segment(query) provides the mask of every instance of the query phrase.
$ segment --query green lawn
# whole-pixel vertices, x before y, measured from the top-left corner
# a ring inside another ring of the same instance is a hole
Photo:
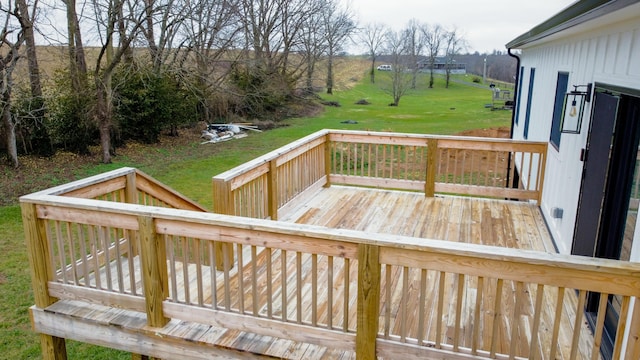
[[[391,96],[382,90],[388,82],[387,73],[377,73],[377,84],[369,84],[367,78],[350,90],[329,95],[322,94],[323,100],[340,102],[341,107],[327,107],[321,115],[313,118],[293,119],[286,121],[287,126],[261,133],[253,133],[244,139],[216,144],[200,145],[198,141],[181,148],[157,149],[148,153],[148,160],[143,163],[133,163],[126,158],[116,157],[113,164],[93,166],[77,170],[76,175],[82,177],[125,166],[137,167],[208,208],[212,207],[211,190],[211,177],[219,173],[313,132],[324,128],[418,133],[453,134],[463,130],[504,126],[509,126],[511,113],[507,111],[492,111],[483,106],[491,101],[491,94],[489,90],[452,82],[448,89],[444,89],[444,82],[440,77],[433,90],[426,87],[427,75],[420,76],[417,90],[411,91],[401,99],[399,107],[390,107]],[[40,357],[39,339],[31,332],[27,308],[33,303],[27,258],[24,247],[23,233],[19,207],[15,206],[0,207],[0,248],[3,252],[0,263],[0,357],[8,359],[32,359]],[[68,341],[69,358],[74,359],[131,359],[129,354]],[[371,105],[356,105],[355,102],[362,99],[369,101]],[[358,124],[343,124],[347,120],[353,120]]]

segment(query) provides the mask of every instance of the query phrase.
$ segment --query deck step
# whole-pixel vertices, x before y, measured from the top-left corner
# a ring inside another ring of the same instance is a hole
[[[310,344],[210,326],[197,323],[172,319],[164,328],[149,328],[146,323],[146,315],[140,312],[118,309],[76,300],[61,300],[44,309],[33,306],[30,310],[34,329],[37,332],[68,339],[114,348],[128,352],[166,359],[267,359],[271,358],[284,359],[355,359],[355,354]]]

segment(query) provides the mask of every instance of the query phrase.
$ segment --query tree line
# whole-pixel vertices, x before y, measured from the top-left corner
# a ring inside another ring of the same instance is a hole
[[[320,75],[327,94],[333,93],[335,61],[352,41],[364,46],[371,61],[370,80],[375,83],[376,61],[382,55],[392,60],[391,82],[387,90],[396,106],[406,92],[416,86],[417,60],[426,57],[432,66],[437,56],[443,56],[450,65],[468,45],[458,29],[410,21],[405,28],[396,31],[382,24],[367,24],[359,28],[353,10],[338,0],[121,0],[65,0],[48,4],[32,0],[0,0],[0,15],[4,21],[0,29],[0,112],[2,119],[0,146],[13,166],[19,167],[19,154],[49,155],[59,150],[88,154],[91,146],[99,146],[101,162],[109,163],[117,146],[130,139],[152,143],[158,141],[161,131],[168,131],[175,135],[180,126],[198,121],[221,122],[231,119],[277,119],[289,103],[316,94]],[[49,43],[65,49],[60,68],[51,78],[42,79],[35,36],[46,33],[46,28],[64,36],[64,44]],[[63,14],[64,22],[59,22],[56,14]],[[433,65],[429,85],[433,87]],[[446,82],[448,87],[450,73],[447,69]],[[19,74],[21,67],[26,68],[25,75]]]
[[[294,97],[312,92],[318,64],[323,60],[327,91],[331,93],[333,85],[333,59],[342,52],[344,44],[356,29],[355,15],[337,0],[142,0],[62,0],[60,10],[35,0],[0,0],[0,14],[4,19],[0,34],[0,98],[3,136],[0,146],[4,148],[11,163],[17,167],[20,153],[47,155],[59,149],[82,153],[93,145],[100,145],[102,162],[110,162],[115,147],[124,140],[135,139],[150,142],[157,141],[160,131],[174,130],[183,123],[198,120],[213,122],[233,116],[256,118],[275,112]],[[50,84],[43,87],[35,36],[56,21],[52,16],[57,11],[63,11],[66,23],[53,29],[66,35],[64,67],[55,74]],[[16,78],[19,65],[25,63],[28,70],[28,87]]]
[[[391,66],[390,74],[391,80],[389,87],[385,89],[393,98],[392,106],[398,106],[401,98],[408,90],[416,88],[416,79],[421,68],[420,64],[421,60],[426,59],[425,69],[429,72],[429,88],[433,88],[434,84],[435,62],[438,57],[444,57],[445,87],[449,87],[455,57],[468,48],[467,41],[457,28],[448,29],[439,24],[431,24],[423,23],[416,19],[411,19],[403,29],[395,30],[382,23],[370,23],[363,27],[359,33],[360,41],[366,46],[367,54],[371,61],[371,65],[369,70],[371,83],[375,83],[376,67],[376,60],[382,56]]]

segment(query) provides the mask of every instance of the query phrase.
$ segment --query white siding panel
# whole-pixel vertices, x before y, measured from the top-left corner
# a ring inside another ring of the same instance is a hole
[[[605,63],[604,74],[614,74],[615,72],[616,58],[618,46],[618,40],[619,42],[618,35],[620,34],[610,34],[608,38],[606,51],[605,56],[606,56]]]
[[[632,45],[633,32],[627,32],[619,34],[619,41],[615,69],[615,74],[628,74],[630,54],[631,45]]]
[[[525,67],[519,125],[514,133],[516,138],[522,138],[530,68],[535,66],[536,74],[529,132],[529,140],[549,141],[557,75],[561,71],[569,71],[569,90],[573,89],[572,85],[584,85],[588,83],[602,82],[612,85],[640,89],[640,21],[634,20],[603,26],[563,38],[557,38],[550,42],[523,49],[521,65]],[[545,184],[541,207],[560,252],[565,254],[571,251],[583,165],[579,158],[581,149],[585,148],[590,123],[591,103],[587,103],[584,112],[584,117],[581,134],[562,134],[559,151],[549,146]],[[550,216],[553,208],[561,208],[565,211],[562,219],[555,219]]]
[[[631,44],[630,47],[630,56],[628,65],[629,67],[628,74],[631,76],[640,77],[640,30],[636,29],[637,30],[633,31]]]
[[[594,42],[596,43],[595,64],[593,73],[605,73],[606,54],[606,50],[608,45],[607,39],[608,41],[608,36],[599,36]]]

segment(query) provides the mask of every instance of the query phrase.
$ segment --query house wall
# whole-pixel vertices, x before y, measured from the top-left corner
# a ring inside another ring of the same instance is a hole
[[[524,67],[518,114],[514,128],[514,139],[523,139],[531,68],[536,68],[531,100],[530,122],[527,139],[535,141],[549,141],[550,136],[558,72],[569,72],[568,90],[573,90],[572,85],[580,85],[600,83],[632,89],[640,89],[640,3],[583,24],[522,47],[521,66]],[[586,103],[583,122],[580,134],[562,134],[559,149],[549,144],[545,182],[541,208],[560,253],[569,254],[571,250],[583,167],[580,157],[581,149],[585,148],[590,124],[591,103]],[[563,209],[563,218],[555,219],[551,215],[553,208]],[[635,249],[632,260],[640,261],[639,241],[635,241]]]

